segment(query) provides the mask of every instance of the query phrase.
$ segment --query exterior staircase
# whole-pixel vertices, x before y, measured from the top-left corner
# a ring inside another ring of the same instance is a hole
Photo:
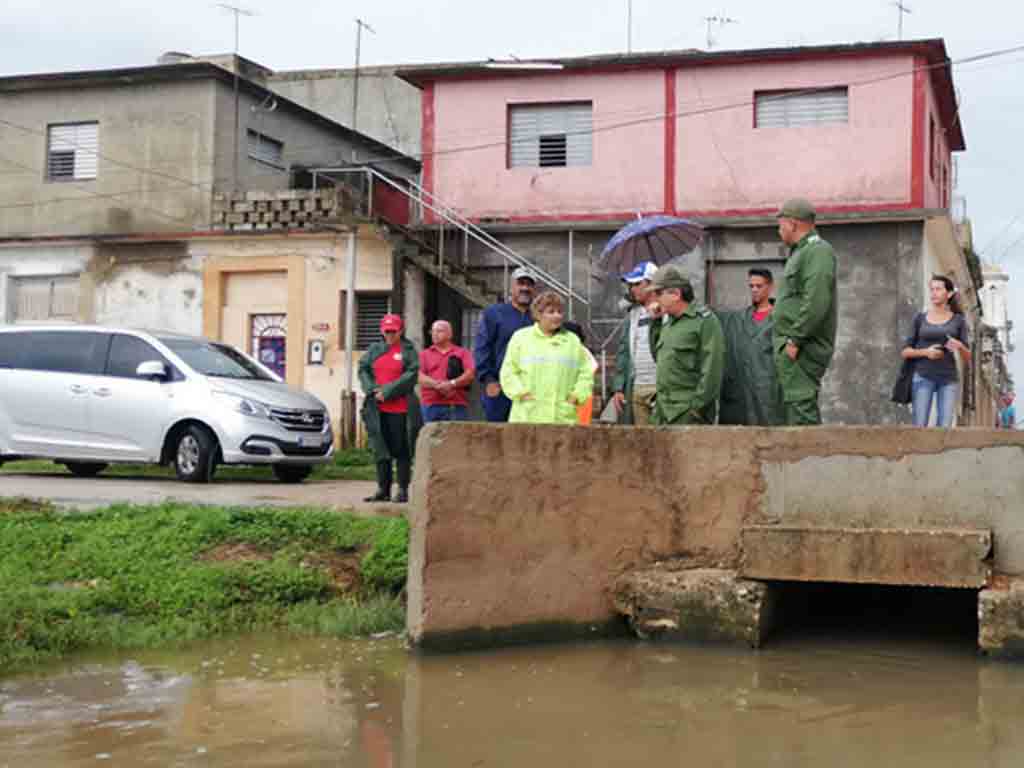
[[[359,212],[368,218],[384,223],[398,239],[399,254],[443,282],[476,306],[484,307],[501,300],[508,289],[509,274],[518,267],[528,267],[546,287],[583,306],[589,305],[588,299],[540,266],[531,262],[412,180],[392,178],[369,166],[310,169],[315,192],[319,178],[346,189],[345,196],[362,200]],[[467,257],[470,243],[500,258],[506,269],[501,293],[494,292],[483,279],[474,276]]]

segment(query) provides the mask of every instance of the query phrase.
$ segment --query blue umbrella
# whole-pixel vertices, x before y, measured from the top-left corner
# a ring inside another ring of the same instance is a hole
[[[704,230],[700,224],[686,219],[662,215],[639,219],[620,229],[609,241],[602,252],[600,259],[608,271],[620,275],[629,272],[641,262],[650,261],[658,265],[665,264],[673,258],[691,251],[703,240]]]

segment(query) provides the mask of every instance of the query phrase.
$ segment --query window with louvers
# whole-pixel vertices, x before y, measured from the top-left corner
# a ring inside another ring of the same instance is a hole
[[[849,119],[849,96],[847,86],[823,90],[804,91],[788,93],[784,92],[755,93],[755,128],[775,128],[847,123]]]
[[[71,322],[77,318],[79,299],[79,277],[74,275],[51,277],[34,277],[12,278],[14,316],[13,321],[17,323],[51,322],[62,321]]]
[[[390,312],[391,294],[386,292],[372,292],[356,291],[355,320],[355,346],[357,350],[367,350],[372,343],[382,340],[380,329],[381,319]],[[339,348],[343,349],[345,344],[346,292],[341,290],[339,305],[340,311],[339,330]]]
[[[285,168],[284,159],[284,143],[256,131],[249,129],[247,133],[248,149],[248,156],[253,159],[281,169]]]
[[[509,167],[563,167],[588,166],[592,164],[593,107],[591,102],[533,105],[514,105],[509,107]]]
[[[96,179],[98,168],[98,122],[71,124],[57,124],[48,126],[47,137],[47,179],[51,181],[80,181]]]

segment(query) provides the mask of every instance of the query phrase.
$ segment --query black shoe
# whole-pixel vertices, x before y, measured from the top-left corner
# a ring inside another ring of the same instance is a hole
[[[390,493],[379,488],[378,490],[374,495],[364,498],[364,502],[387,502],[391,500]]]
[[[398,491],[392,500],[395,503],[408,503],[409,499],[408,491],[405,489],[403,489]]]

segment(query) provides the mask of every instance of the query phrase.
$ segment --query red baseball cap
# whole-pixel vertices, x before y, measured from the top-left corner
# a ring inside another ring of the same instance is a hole
[[[380,328],[382,332],[389,331],[394,331],[401,332],[403,328],[403,322],[400,316],[395,314],[387,314],[381,319]]]

